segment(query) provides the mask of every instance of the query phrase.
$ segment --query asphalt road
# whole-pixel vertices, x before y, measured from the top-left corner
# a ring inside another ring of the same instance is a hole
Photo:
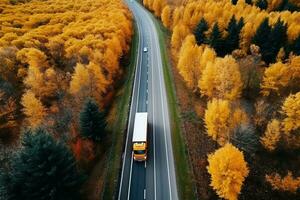
[[[126,142],[123,157],[123,162],[118,195],[118,200],[141,200],[145,199],[162,200],[177,200],[178,196],[173,155],[168,107],[162,65],[162,61],[160,52],[159,41],[156,29],[149,12],[142,7],[138,2],[129,0],[126,2],[134,15],[138,27],[139,35],[139,43],[136,69],[130,109],[130,113],[127,131]],[[148,160],[145,162],[134,162],[132,156],[132,138],[134,118],[136,112],[148,112],[149,125],[148,128]],[[143,47],[148,47],[148,52],[143,52]]]

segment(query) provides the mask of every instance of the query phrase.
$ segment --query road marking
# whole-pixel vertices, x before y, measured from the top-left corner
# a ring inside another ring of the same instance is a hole
[[[147,166],[147,161],[145,161],[144,166],[145,164],[145,169]]]
[[[154,112],[155,114],[154,103],[155,103],[154,100],[154,80],[153,76],[154,72],[153,62],[154,58],[153,60],[153,54],[150,55],[152,55],[151,58],[151,63],[152,65],[151,69],[151,73],[152,89],[151,87],[152,91],[152,108],[153,120],[152,124],[153,134],[153,147],[154,151],[153,149],[154,154],[153,152],[154,158],[154,168],[153,166],[154,170],[154,199],[156,200],[156,158],[155,154],[156,150],[155,135],[156,135],[155,131],[155,127],[153,125],[155,120],[155,116]],[[149,35],[150,41],[151,39],[151,44],[154,44],[152,43],[152,39]]]
[[[144,189],[144,199],[146,199],[146,189]]]
[[[161,104],[163,112],[162,111],[163,119],[164,134],[165,140],[165,149],[167,164],[168,179],[169,187],[169,191],[170,199],[172,199],[171,183],[170,178],[169,158],[167,148],[168,147],[166,135],[166,124],[164,108],[163,93],[162,91],[163,87],[162,87],[164,83],[163,84],[162,73],[162,64],[161,57],[159,57],[158,52],[160,52],[160,47],[157,47],[157,43],[155,43],[156,46],[159,51],[156,51],[157,59],[161,58],[160,59],[158,70],[159,74],[159,80],[161,87],[160,86],[161,100],[162,104]],[[156,38],[157,40],[157,35],[155,31],[154,35]],[[153,26],[155,27],[152,20],[151,21]]]
[[[140,26],[138,22],[137,24],[137,28],[139,33],[138,42],[138,48],[136,49],[140,49],[137,52],[137,59],[134,78],[133,93],[132,91],[131,103],[130,110],[132,110],[133,106],[133,101],[135,93],[136,82],[137,76],[137,71],[139,67],[139,62],[141,46],[141,41]],[[129,133],[127,132],[125,147],[125,154],[122,168],[120,184],[119,191],[118,200],[122,199],[121,198],[122,188],[123,184],[124,172],[126,160],[126,154],[127,150],[128,142]],[[129,117],[128,125],[127,127],[127,131],[129,131],[129,129],[130,125],[132,112],[130,112]],[[132,182],[129,182],[129,186],[130,188],[130,183]],[[137,111],[137,107],[136,105],[136,109]],[[132,168],[131,169],[132,171]],[[131,171],[130,172],[131,174]]]
[[[133,158],[133,151],[132,153],[131,156],[132,154],[131,159],[131,167],[130,172],[129,183],[128,194],[127,199],[129,200],[130,196],[131,181],[132,176],[132,172]]]

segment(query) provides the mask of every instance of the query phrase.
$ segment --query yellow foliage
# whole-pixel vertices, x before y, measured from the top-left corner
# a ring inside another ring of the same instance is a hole
[[[263,146],[269,151],[274,151],[276,148],[279,141],[281,137],[281,133],[280,132],[281,130],[280,123],[278,120],[274,119],[272,121],[268,123],[267,128],[264,134],[261,138],[260,140]]]
[[[236,147],[229,143],[228,142],[225,146],[219,149],[215,153],[208,155],[208,162],[209,164],[207,168],[208,172],[211,176],[211,184],[210,184],[217,193],[219,197],[230,200],[237,200],[242,186],[245,179],[248,176],[249,172],[246,161],[244,159],[243,153],[239,151]]]
[[[299,128],[300,128],[300,92],[296,93],[296,94],[288,96],[285,100],[282,107],[282,111],[285,116],[285,117],[282,122],[283,128],[283,129],[285,132],[286,133],[296,130]]]
[[[78,97],[82,100],[86,97],[88,96],[92,97],[98,101],[100,104],[102,99],[103,94],[105,94],[107,86],[109,85],[109,83],[105,78],[105,77],[102,72],[100,66],[94,63],[91,63],[87,65],[79,64],[76,65],[74,75],[73,73],[72,79],[70,83],[70,93]]]
[[[214,99],[213,100],[208,102],[207,107],[205,111],[205,115],[204,120],[207,131],[207,133],[212,139],[216,141],[221,145],[223,145],[227,143],[230,139],[232,133],[234,129],[235,128],[239,125],[248,121],[247,114],[246,116],[245,112],[238,108],[234,109],[230,104],[229,100]]]
[[[15,100],[11,97],[10,97],[2,91],[0,89],[0,130],[3,130],[8,131],[9,129],[17,126],[16,115],[17,108]]]
[[[21,101],[22,107],[23,105],[23,111],[29,124],[32,128],[35,128],[42,124],[41,123],[46,115],[46,110],[42,104],[39,99],[37,99],[35,95],[32,91],[28,90],[23,94]]]
[[[186,26],[182,24],[179,24],[174,27],[173,32],[171,39],[171,45],[173,49],[177,51],[181,46],[185,38],[190,32],[188,28],[187,26],[186,28]]]
[[[287,66],[281,62],[280,62],[273,64],[265,70],[264,75],[261,86],[262,91],[260,92],[265,96],[269,96],[270,92],[270,91],[274,91],[278,93],[280,88],[285,87],[289,82],[290,78],[288,74],[289,74],[289,70]]]
[[[172,13],[170,6],[168,5],[166,5],[163,9],[162,11],[161,18],[162,21],[164,26],[167,28],[170,28],[171,24],[171,11]]]
[[[294,178],[292,172],[291,174],[290,170],[286,176],[282,178],[279,174],[276,173],[271,175],[266,175],[266,181],[271,184],[272,188],[275,190],[288,191],[294,193],[300,188],[300,177]]]
[[[239,67],[235,60],[232,56],[226,56],[223,58],[217,58],[213,64],[208,67],[204,68],[203,74],[199,82],[198,86],[200,89],[202,95],[205,95],[211,98],[215,97],[220,98],[231,100],[235,100],[235,99],[239,98],[241,93],[243,84],[241,79],[241,75],[239,69]]]

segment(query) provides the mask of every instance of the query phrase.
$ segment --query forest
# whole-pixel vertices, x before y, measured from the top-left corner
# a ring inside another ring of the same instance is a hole
[[[193,179],[196,185],[195,191],[200,199],[226,199],[230,200],[243,199],[300,199],[300,193],[299,153],[300,147],[300,37],[300,2],[296,0],[192,0],[177,1],[157,0],[143,0],[143,5],[155,14],[169,32],[169,46],[176,92],[179,103],[183,134],[186,142],[187,152],[193,173]]]
[[[108,122],[107,117],[119,83],[124,75],[124,61],[129,51],[133,32],[132,16],[122,0],[100,0],[96,1],[86,0],[75,1],[65,0],[0,0],[0,155],[0,199],[80,199],[82,187],[86,181],[89,170],[96,157],[102,156],[101,150],[110,136],[107,126]]]

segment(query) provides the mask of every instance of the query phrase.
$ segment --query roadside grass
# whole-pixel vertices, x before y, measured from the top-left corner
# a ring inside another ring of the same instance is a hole
[[[125,79],[122,87],[117,94],[115,99],[113,112],[111,119],[113,121],[109,127],[111,131],[112,135],[110,151],[107,161],[106,168],[106,173],[104,186],[102,195],[101,195],[100,199],[116,199],[118,194],[117,195],[118,187],[118,180],[120,172],[121,172],[122,164],[121,160],[122,158],[123,145],[126,138],[126,134],[128,115],[133,84],[134,78],[134,74],[136,62],[137,51],[138,45],[138,34],[137,27],[134,21],[134,34],[132,40],[130,54],[130,60],[126,70]]]
[[[167,93],[171,127],[173,148],[175,163],[176,170],[177,184],[179,192],[179,199],[185,199],[192,200],[196,199],[196,187],[194,182],[192,178],[192,171],[189,162],[187,154],[187,150],[184,139],[181,132],[181,120],[179,115],[178,106],[177,100],[175,92],[175,87],[173,82],[172,71],[167,49],[167,40],[170,36],[170,32],[162,25],[162,23],[155,18],[151,12],[151,15],[155,24],[158,34],[160,46],[160,51],[161,51],[164,76],[166,88]]]

